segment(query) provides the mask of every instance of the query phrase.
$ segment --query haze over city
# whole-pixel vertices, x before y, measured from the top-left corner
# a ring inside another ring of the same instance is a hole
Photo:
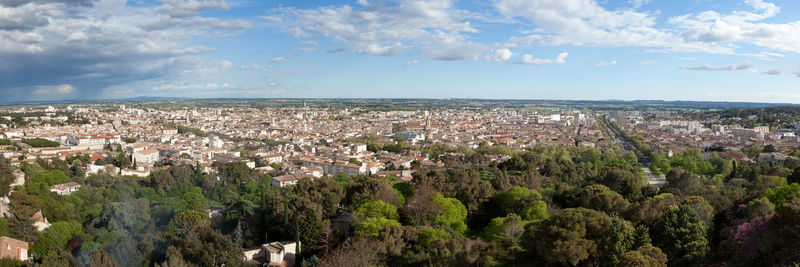
[[[800,103],[800,60],[800,2],[756,0],[728,1],[695,0],[677,1],[653,0],[606,1],[588,0],[533,0],[453,1],[447,0],[359,1],[147,0],[0,0],[0,89],[4,95],[2,102],[115,99],[142,96],[208,98],[282,98],[287,97],[370,98],[615,99],[707,100]]]

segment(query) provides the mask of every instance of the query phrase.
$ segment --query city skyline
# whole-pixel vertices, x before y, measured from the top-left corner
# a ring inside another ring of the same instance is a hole
[[[0,61],[11,63],[0,66],[0,87],[6,96],[1,102],[113,99],[134,97],[251,98],[319,97],[326,98],[446,98],[620,100],[648,99],[800,103],[800,63],[800,3],[793,1],[669,1],[659,0],[597,1],[499,0],[488,3],[477,1],[269,1],[133,1],[111,0],[36,1],[16,0],[0,3]]]

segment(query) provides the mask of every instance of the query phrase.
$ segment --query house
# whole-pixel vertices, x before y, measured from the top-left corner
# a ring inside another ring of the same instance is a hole
[[[132,176],[147,177],[151,173],[151,169],[142,167],[143,166],[140,166],[136,168],[138,169],[123,169],[120,171],[120,175],[125,176]]]
[[[353,176],[361,174],[366,174],[367,172],[366,164],[363,163],[359,165],[347,162],[329,162],[321,160],[315,159],[302,159],[303,166],[307,167],[316,166],[322,167],[325,175],[337,175],[340,173],[344,173],[350,176]]]
[[[112,174],[117,174],[119,170],[120,169],[115,166],[110,164],[102,165],[87,164],[87,171],[86,175],[87,177],[91,174],[98,174],[101,172]]]
[[[300,245],[299,242],[289,241],[284,241],[280,242],[273,242],[268,244],[264,244],[260,247],[244,250],[244,262],[259,263],[265,266],[275,266],[290,267],[295,266],[295,261],[297,250]]]
[[[281,163],[283,159],[282,155],[278,154],[267,154],[265,155],[258,155],[262,158],[261,159],[268,163]]]
[[[292,173],[294,174],[289,174],[278,176],[273,178],[271,182],[272,186],[280,187],[284,187],[297,184],[299,180],[306,177],[313,178],[313,176],[304,174]]]
[[[150,148],[152,149],[147,149],[139,151],[133,153],[133,162],[136,163],[153,163],[159,160],[159,151],[158,149],[154,149]]]
[[[404,140],[410,142],[414,143],[418,141],[424,141],[425,139],[425,135],[423,134],[411,132],[400,132],[390,135],[390,137],[395,138],[399,138]]]
[[[69,195],[74,192],[79,190],[81,186],[81,185],[75,182],[68,182],[70,183],[65,183],[61,184],[53,185],[50,189],[51,192],[55,192],[60,195]]]
[[[33,222],[34,227],[38,230],[36,231],[42,232],[49,228],[51,225],[47,219],[47,218],[43,216],[43,215],[40,209],[30,218]]]
[[[29,246],[27,242],[19,240],[5,236],[0,236],[0,258],[17,260],[18,261],[28,261],[28,248]]]
[[[221,217],[223,214],[223,209],[219,207],[215,207],[213,206],[204,210],[210,219],[215,219],[213,218]]]

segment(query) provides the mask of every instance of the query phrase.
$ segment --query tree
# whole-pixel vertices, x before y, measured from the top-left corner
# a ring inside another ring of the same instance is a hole
[[[22,142],[29,145],[33,147],[56,147],[60,146],[60,142],[51,141],[46,139],[40,138],[36,138],[28,139],[24,138],[23,137]]]
[[[89,260],[88,267],[118,267],[121,266],[104,250],[94,250],[89,255]]]
[[[319,266],[327,267],[348,266],[380,266],[380,264],[386,256],[380,252],[382,249],[380,244],[376,241],[371,239],[361,239],[348,246],[342,246],[327,254],[323,257],[319,263]]]
[[[402,226],[398,221],[381,217],[369,217],[360,222],[356,223],[355,226],[354,234],[356,238],[369,237],[378,237],[381,231],[387,228],[394,226]]]
[[[431,223],[437,215],[444,209],[433,201],[434,195],[439,193],[425,186],[418,186],[414,188],[414,194],[409,198],[407,200],[400,213],[402,223],[409,225],[423,225]]]
[[[653,226],[654,224],[670,206],[679,204],[681,200],[680,198],[670,193],[664,193],[648,198],[640,202],[633,208],[634,212],[631,220],[635,223],[641,223],[647,226]]]
[[[548,263],[574,266],[579,265],[598,265],[602,263],[615,265],[634,244],[634,230],[630,223],[621,219],[614,219],[603,213],[593,210],[582,208],[570,208],[545,220],[537,227],[526,227],[526,235],[534,243],[529,245]]]
[[[176,236],[181,237],[186,237],[188,233],[195,231],[197,229],[210,226],[210,220],[207,215],[201,212],[194,210],[187,210],[181,212],[177,214],[169,221],[168,228],[170,233]]]
[[[469,171],[467,172],[457,172],[453,174],[456,194],[455,197],[465,205],[469,213],[473,213],[478,212],[479,208],[487,201],[489,200],[494,193],[491,183],[481,180],[477,173],[473,171]]]
[[[10,192],[10,184],[16,180],[16,177],[13,172],[9,167],[7,160],[0,155],[0,195],[5,196]]]
[[[361,216],[365,218],[384,218],[392,220],[399,220],[399,215],[397,211],[397,207],[385,203],[385,202],[379,200],[375,200],[366,202],[359,206],[355,213],[356,215]]]
[[[580,196],[582,206],[600,211],[606,212],[612,214],[621,214],[629,207],[629,202],[616,192],[603,185],[595,184],[586,187],[581,191]]]
[[[655,245],[668,255],[669,262],[682,266],[693,264],[700,263],[705,259],[709,251],[708,242],[706,238],[707,230],[703,223],[695,211],[689,205],[671,206],[656,223],[653,229]]]
[[[496,195],[493,200],[497,204],[495,206],[500,208],[504,214],[514,213],[519,214],[533,203],[542,199],[541,195],[537,191],[519,186],[513,186],[506,191]]]
[[[647,244],[635,250],[625,253],[622,259],[616,266],[623,267],[666,267],[668,261],[667,257],[659,248],[655,247],[650,244]]]
[[[202,266],[219,266],[223,265],[230,266],[237,266],[241,264],[241,253],[234,245],[229,237],[209,227],[200,227],[188,234],[184,245],[181,250],[182,255],[190,262]]]
[[[32,182],[36,184],[44,184],[49,187],[49,186],[65,182],[67,176],[60,170],[51,170],[42,172],[35,174],[32,178]]]
[[[622,195],[629,200],[637,200],[642,196],[641,189],[647,186],[647,179],[641,173],[629,171],[618,167],[610,167],[610,169],[606,171],[602,179],[602,183]]]
[[[796,183],[785,185],[774,188],[770,188],[765,191],[764,196],[773,204],[774,204],[776,209],[780,209],[784,203],[788,201],[792,197],[800,197],[800,184]]]
[[[445,198],[440,195],[442,194],[436,194],[433,199],[433,201],[442,207],[442,213],[435,217],[433,223],[439,225],[448,227],[460,235],[463,235],[467,229],[466,221],[467,213],[466,207],[461,202],[454,198]]]
[[[405,200],[402,194],[392,187],[391,183],[388,179],[376,178],[365,178],[359,183],[355,183],[348,187],[347,199],[345,201],[353,206],[357,206],[366,201],[373,200],[380,200],[386,203],[398,206],[402,206]]]
[[[66,251],[67,242],[75,236],[84,236],[82,225],[76,221],[61,221],[59,222],[54,222],[44,233],[39,236],[38,240],[33,247],[32,252],[38,255],[47,255],[50,253],[56,253]]]
[[[9,234],[14,238],[29,242],[35,241],[37,237],[37,233],[36,229],[33,225],[33,221],[30,217],[38,210],[40,210],[43,205],[41,200],[32,196],[15,191],[11,193],[10,200],[11,202],[9,206],[11,212],[11,216],[9,219]]]
[[[59,252],[52,252],[43,257],[42,262],[42,266],[71,266],[70,259],[72,258],[70,254],[66,252],[61,251]]]
[[[793,196],[784,202],[781,208],[777,209],[776,215],[773,219],[769,221],[770,237],[768,240],[771,240],[772,254],[777,264],[775,265],[786,264],[791,264],[800,260],[796,252],[800,249],[800,229],[797,228],[800,223],[800,198]]]
[[[505,217],[499,217],[492,219],[488,226],[484,230],[482,237],[488,241],[491,241],[497,238],[504,237],[502,236],[511,237],[517,239],[521,236],[524,231],[524,227],[525,223],[520,216],[514,214],[510,214]]]

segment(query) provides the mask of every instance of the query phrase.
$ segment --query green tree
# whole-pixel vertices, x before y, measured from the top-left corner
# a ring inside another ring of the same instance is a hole
[[[626,211],[630,204],[623,196],[603,185],[595,184],[583,188],[580,194],[580,198],[583,205],[581,206],[605,212],[612,214],[621,214]]]
[[[579,265],[597,265],[604,264],[615,265],[634,244],[634,230],[630,223],[618,218],[613,219],[604,213],[590,209],[580,208],[570,208],[543,221],[540,226],[526,229],[526,234],[532,242],[533,249],[548,263],[574,266]]]
[[[168,230],[170,233],[180,237],[185,237],[189,233],[199,228],[206,227],[210,226],[210,220],[208,216],[204,213],[194,210],[187,210],[179,213],[174,216],[169,222],[168,226]]]
[[[241,251],[234,246],[231,238],[209,227],[200,227],[189,233],[181,250],[181,254],[190,262],[202,266],[239,266],[241,263]]]
[[[115,261],[105,250],[94,250],[89,255],[89,260],[88,267],[118,267],[121,265]]]
[[[442,207],[442,213],[435,217],[433,224],[445,226],[453,230],[460,235],[463,235],[467,229],[466,221],[467,213],[466,207],[461,202],[454,198],[445,198],[440,195],[442,194],[438,194],[434,197],[433,201]]]
[[[776,215],[773,219],[769,221],[769,225],[770,231],[765,239],[771,241],[771,251],[763,251],[767,253],[771,252],[777,264],[775,265],[790,265],[798,261],[797,251],[800,250],[800,229],[797,228],[800,223],[800,197],[792,196],[777,210]]]
[[[401,225],[398,221],[381,217],[368,217],[362,221],[355,224],[355,228],[354,233],[355,237],[359,238],[366,237],[378,237],[381,231],[392,226],[399,226]]]
[[[616,266],[623,267],[666,267],[668,261],[667,257],[659,248],[655,247],[650,244],[647,244],[635,250],[633,250],[626,253],[625,254],[622,259]]]
[[[66,250],[67,242],[71,239],[76,236],[86,239],[86,236],[83,232],[82,225],[76,221],[62,221],[53,223],[44,233],[39,236],[38,240],[33,247],[32,252],[38,255],[46,255],[59,252]]]
[[[397,211],[397,207],[391,205],[379,200],[375,200],[366,202],[359,206],[355,213],[357,215],[362,216],[366,218],[384,218],[392,220],[399,220],[399,215]]]
[[[766,189],[764,196],[773,204],[774,204],[776,209],[780,209],[784,203],[788,201],[792,197],[800,197],[800,184],[796,183],[792,183],[787,185]]]
[[[700,263],[704,261],[709,251],[709,245],[706,238],[707,230],[703,223],[695,211],[689,205],[671,206],[656,223],[653,229],[655,245],[668,255],[669,262],[682,266]]]

